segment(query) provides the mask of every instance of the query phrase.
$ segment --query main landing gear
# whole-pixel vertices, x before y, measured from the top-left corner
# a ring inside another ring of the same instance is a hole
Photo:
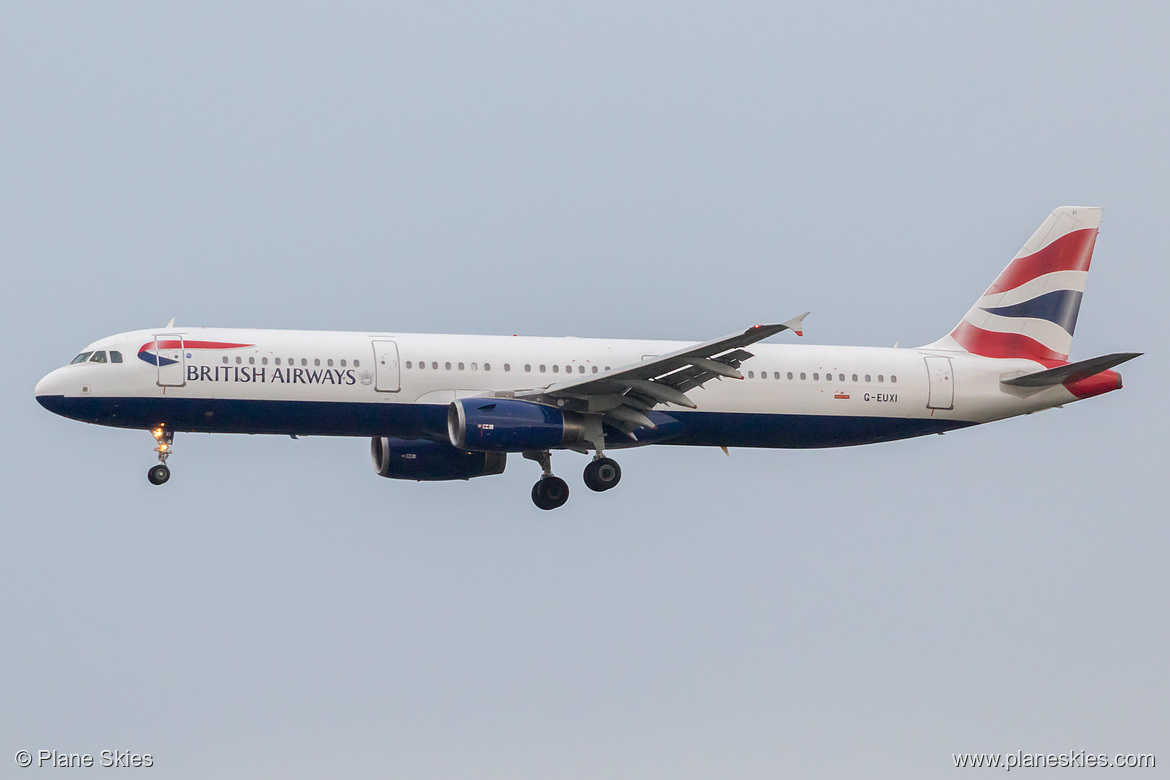
[[[621,479],[621,470],[619,464],[614,460],[599,454],[585,467],[583,476],[586,486],[597,492],[603,492],[616,486]]]
[[[563,505],[568,501],[569,491],[567,483],[562,479],[553,475],[551,469],[551,455],[549,451],[524,452],[523,457],[538,462],[542,468],[542,476],[533,486],[531,496],[535,505],[542,510],[551,510]],[[621,469],[617,462],[599,453],[586,467],[583,475],[586,486],[597,492],[603,492],[616,486],[621,479]]]
[[[151,431],[156,441],[155,450],[158,454],[159,464],[152,467],[148,470],[148,479],[152,485],[162,485],[170,479],[171,473],[166,461],[170,455],[174,436],[174,432],[160,426]]]
[[[569,490],[567,483],[562,479],[553,475],[551,469],[551,455],[548,450],[523,453],[523,457],[538,462],[542,469],[542,476],[532,488],[531,496],[535,505],[542,510],[550,510],[561,506],[568,500]]]

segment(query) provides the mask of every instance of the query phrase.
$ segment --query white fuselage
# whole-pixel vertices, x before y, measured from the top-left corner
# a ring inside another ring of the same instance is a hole
[[[130,331],[93,342],[85,351],[110,355],[105,363],[81,362],[54,370],[37,385],[38,400],[58,414],[100,424],[147,429],[162,425],[181,431],[446,438],[446,408],[454,399],[545,388],[567,380],[600,374],[687,346],[686,342],[603,339],[201,328]],[[1045,409],[1078,399],[1061,384],[1026,392],[1001,385],[1001,379],[1042,369],[1043,365],[1025,359],[991,359],[955,351],[758,343],[741,368],[744,379],[712,380],[688,393],[698,408],[659,407],[683,425],[661,443],[775,447],[816,447],[868,443],[938,432]],[[123,362],[112,363],[112,352],[119,352]]]

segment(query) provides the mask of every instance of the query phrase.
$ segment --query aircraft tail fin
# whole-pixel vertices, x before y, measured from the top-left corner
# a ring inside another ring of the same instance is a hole
[[[927,346],[938,349],[961,350],[991,358],[1023,358],[1041,361],[1066,362],[1070,352],[1073,335],[1103,209],[1098,207],[1064,206],[1053,211],[949,335]]]

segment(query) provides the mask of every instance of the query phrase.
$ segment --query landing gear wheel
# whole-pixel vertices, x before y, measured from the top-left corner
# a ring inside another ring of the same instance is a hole
[[[532,487],[532,500],[537,507],[543,510],[549,510],[557,508],[565,504],[569,495],[569,489],[567,483],[559,477],[551,476],[542,478]]]
[[[584,470],[584,480],[587,487],[594,491],[600,492],[608,490],[616,486],[621,479],[621,470],[619,464],[612,458],[604,457],[591,461]]]
[[[164,464],[159,464],[148,469],[148,479],[152,485],[161,485],[167,482],[171,476],[170,469]]]

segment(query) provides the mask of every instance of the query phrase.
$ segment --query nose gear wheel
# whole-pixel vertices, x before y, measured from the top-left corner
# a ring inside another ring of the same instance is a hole
[[[165,464],[171,453],[174,433],[163,426],[159,426],[150,431],[156,442],[155,450],[158,454],[159,464],[148,469],[148,481],[154,485],[161,485],[167,482],[171,475],[170,468]]]

